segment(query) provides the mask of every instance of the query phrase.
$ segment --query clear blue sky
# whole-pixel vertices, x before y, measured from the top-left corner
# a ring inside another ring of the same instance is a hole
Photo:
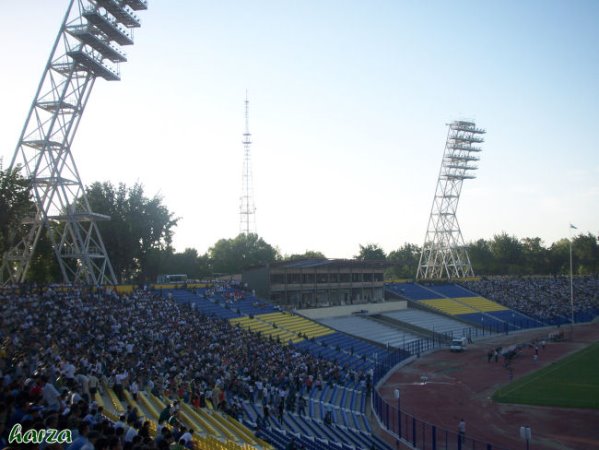
[[[149,196],[160,192],[169,208],[181,218],[175,237],[175,248],[195,247],[202,253],[218,239],[238,234],[242,160],[243,102],[246,88],[249,92],[256,213],[258,233],[286,254],[315,249],[331,257],[351,257],[360,243],[378,243],[388,252],[407,242],[422,245],[446,136],[446,123],[457,118],[472,118],[487,131],[477,178],[464,183],[458,216],[466,242],[505,231],[518,237],[539,236],[548,244],[569,234],[568,223],[575,223],[581,232],[599,232],[599,1],[430,1],[276,0],[255,2],[182,0],[150,1],[134,46],[125,48],[130,60],[121,66],[122,82],[97,81],[72,149],[84,181],[143,182]],[[1,74],[0,155],[9,162],[66,7],[68,0],[24,0],[0,3]]]

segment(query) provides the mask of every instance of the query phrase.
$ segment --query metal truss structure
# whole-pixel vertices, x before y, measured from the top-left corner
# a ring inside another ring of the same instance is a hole
[[[454,121],[448,125],[448,134],[426,234],[417,272],[416,279],[448,279],[474,276],[474,274],[456,215],[464,179],[475,179],[474,171],[478,168],[474,163],[479,160],[478,154],[482,149],[472,145],[484,142],[482,135],[487,131],[477,128],[473,121]]]
[[[246,91],[245,108],[245,131],[243,134],[243,142],[244,156],[242,176],[242,194],[240,198],[240,233],[245,234],[256,233],[255,208],[253,194],[253,180],[251,164],[251,134],[249,131],[249,102]]]
[[[97,225],[99,220],[108,220],[110,217],[92,212],[71,151],[73,140],[96,78],[100,77],[110,81],[119,80],[119,64],[128,60],[120,47],[133,44],[133,30],[141,26],[135,11],[147,9],[147,0],[71,0],[27,118],[10,166],[19,169],[22,176],[29,180],[35,208],[35,215],[23,223],[23,238],[3,256],[2,276],[7,282],[18,283],[24,282],[42,231],[47,230],[65,283],[116,284],[116,279]]]

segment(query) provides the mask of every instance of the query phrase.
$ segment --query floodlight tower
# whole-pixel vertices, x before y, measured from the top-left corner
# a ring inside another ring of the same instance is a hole
[[[478,167],[472,163],[479,160],[478,154],[482,148],[471,145],[484,142],[482,135],[487,131],[477,128],[473,121],[454,121],[448,125],[448,134],[427,230],[417,272],[417,279],[433,279],[470,277],[474,275],[456,215],[463,182],[466,179],[471,179],[475,178],[474,172]]]
[[[65,283],[116,284],[116,279],[96,222],[110,217],[92,212],[71,151],[73,140],[96,78],[100,77],[108,81],[119,80],[119,64],[128,60],[120,47],[133,44],[133,29],[140,27],[140,22],[134,11],[147,10],[147,0],[71,0],[49,58],[10,165],[11,168],[19,168],[23,177],[29,180],[35,208],[34,216],[23,222],[22,239],[4,255],[1,276],[7,275],[6,281],[16,283],[24,282],[37,244],[43,230],[47,229]]]
[[[243,134],[243,142],[244,156],[242,176],[242,194],[240,200],[240,233],[245,234],[256,233],[255,212],[255,208],[253,194],[253,181],[251,163],[251,134],[249,131],[249,102],[246,90],[245,109],[245,131]]]

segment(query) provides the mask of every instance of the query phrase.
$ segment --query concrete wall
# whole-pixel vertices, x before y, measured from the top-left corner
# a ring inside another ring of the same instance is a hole
[[[370,303],[354,305],[350,305],[322,308],[317,308],[297,310],[297,313],[311,319],[315,320],[330,317],[349,316],[354,312],[358,312],[362,310],[367,310],[369,314],[383,313],[384,312],[401,310],[407,308],[407,301],[389,301],[391,302],[379,303]]]

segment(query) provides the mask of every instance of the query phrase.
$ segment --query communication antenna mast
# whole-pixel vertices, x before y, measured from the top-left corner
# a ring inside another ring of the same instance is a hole
[[[475,179],[474,171],[479,167],[472,163],[479,160],[478,154],[482,149],[471,145],[484,142],[482,135],[487,132],[482,129],[478,129],[473,121],[454,121],[448,125],[448,134],[435,194],[416,277],[418,279],[448,279],[474,276],[474,274],[456,215],[463,182],[466,179]]]
[[[108,216],[92,212],[71,149],[75,134],[95,81],[99,77],[109,81],[120,80],[119,64],[128,60],[120,46],[133,45],[133,29],[140,27],[140,21],[134,11],[147,10],[147,0],[70,0],[69,5],[18,142],[10,167],[19,169],[23,177],[29,180],[36,214],[24,222],[21,241],[4,254],[0,276],[8,282],[17,283],[24,282],[42,231],[47,230],[65,283],[116,284],[116,278],[97,225],[99,220],[109,220]]]
[[[245,131],[243,134],[243,142],[244,156],[242,178],[242,193],[240,201],[240,233],[245,234],[256,233],[255,212],[255,208],[253,194],[253,181],[251,163],[251,134],[249,131],[249,102],[246,90],[245,109]]]

